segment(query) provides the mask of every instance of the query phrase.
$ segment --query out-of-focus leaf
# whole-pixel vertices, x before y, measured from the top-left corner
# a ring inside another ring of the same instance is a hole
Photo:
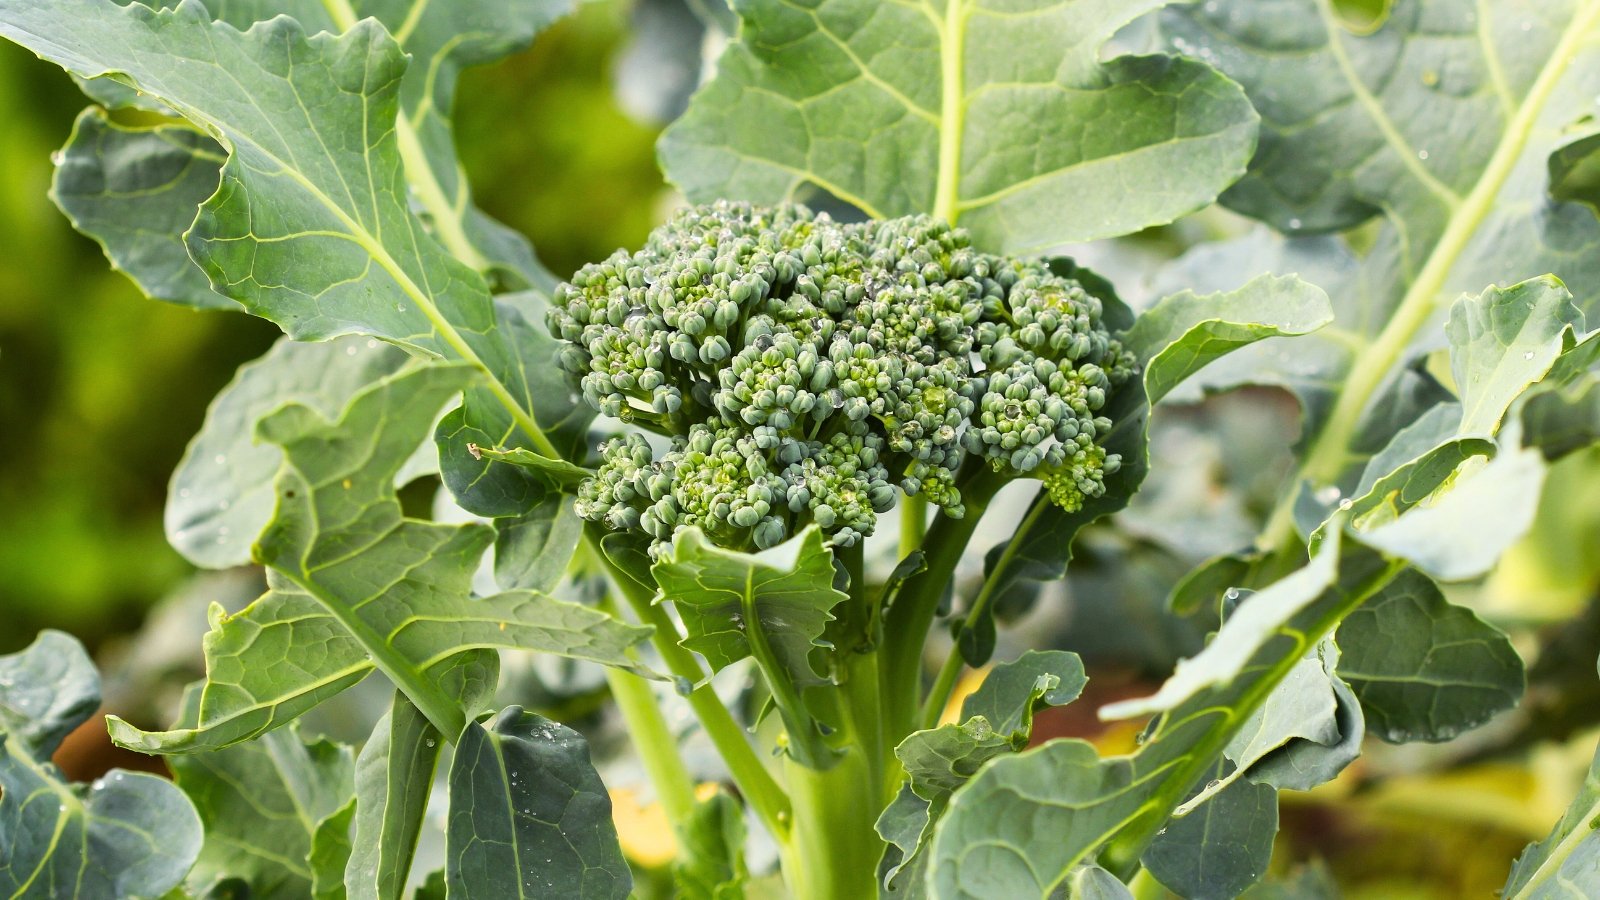
[[[720,791],[698,803],[680,832],[681,846],[678,859],[673,866],[673,878],[683,900],[744,900],[744,882],[750,877],[744,860],[745,828],[742,808],[739,802],[725,791]]]
[[[1597,755],[1586,776],[1581,788],[1565,814],[1543,841],[1530,845],[1514,865],[1501,896],[1509,900],[1556,900],[1560,898],[1583,897],[1600,893],[1600,833],[1596,833],[1595,822],[1600,815],[1600,755]]]
[[[1506,635],[1462,607],[1451,605],[1432,581],[1415,571],[1403,572],[1376,597],[1346,619],[1336,635],[1342,652],[1337,672],[1354,690],[1375,733],[1390,743],[1449,740],[1515,706],[1522,696],[1524,680],[1523,664]]]
[[[658,125],[673,121],[683,113],[694,90],[699,86],[707,43],[708,23],[691,8],[689,0],[639,0],[631,10],[630,39],[616,57],[613,75],[619,105],[635,119]],[[725,0],[709,0],[720,6]]]
[[[724,196],[772,203],[818,188],[876,218],[927,212],[963,224],[987,250],[1021,252],[1131,232],[1165,222],[1205,205],[1241,174],[1255,144],[1256,116],[1234,85],[1200,62],[1157,56],[1100,60],[1101,47],[1119,28],[1163,4],[1161,0],[1109,4],[1036,0],[1002,5],[919,2],[879,4],[869,10],[844,0],[830,0],[801,9],[773,0],[736,3],[743,22],[740,39],[719,58],[716,75],[663,137],[660,153],[669,176],[695,202]]]
[[[0,657],[0,891],[19,900],[160,896],[177,886],[202,850],[202,825],[191,803],[178,788],[158,776],[115,769],[89,787],[66,783],[50,759],[64,738],[94,714],[100,703],[99,677],[79,642],[64,633],[46,630],[26,650]]]
[[[1600,377],[1591,376],[1560,391],[1549,390],[1539,391],[1528,396],[1520,411],[1524,440],[1528,445],[1538,447],[1547,460],[1554,460],[1600,441]]]
[[[321,831],[324,846],[335,836],[326,830],[348,824],[348,804],[354,792],[354,758],[350,749],[325,740],[307,743],[292,726],[216,752],[174,757],[170,762],[177,782],[197,808],[205,828],[205,842],[190,876],[191,884],[204,885],[230,878],[244,881],[250,897],[295,900],[320,894],[314,889],[313,843]],[[199,692],[193,688],[187,693],[180,725],[190,724],[198,715]],[[346,860],[337,857],[337,841],[331,855],[323,845],[320,862],[342,875]],[[342,895],[342,878],[334,878]]]
[[[1548,162],[1551,197],[1558,201],[1583,203],[1600,212],[1600,134],[1590,134],[1563,145],[1550,154]]]
[[[191,562],[206,568],[224,568],[250,562],[250,544],[271,519],[274,497],[271,486],[282,462],[282,452],[276,445],[254,441],[254,426],[265,414],[286,403],[301,403],[331,418],[338,415],[352,396],[378,378],[395,372],[408,360],[404,352],[370,338],[348,337],[322,344],[301,344],[282,339],[263,358],[241,367],[235,379],[211,402],[204,426],[190,444],[170,483],[164,521],[169,541]]]
[[[418,365],[380,380],[355,396],[336,425],[303,404],[281,407],[259,423],[260,434],[283,448],[285,461],[275,485],[276,515],[256,544],[255,556],[274,572],[275,589],[238,616],[215,620],[215,645],[197,727],[161,733],[142,733],[113,717],[113,737],[121,743],[148,751],[183,752],[225,745],[278,725],[378,667],[446,733],[464,713],[449,696],[460,688],[439,684],[439,676],[459,672],[448,660],[464,650],[511,646],[573,655],[650,674],[632,654],[650,629],[627,625],[599,611],[530,591],[512,591],[481,599],[470,596],[471,575],[494,533],[484,524],[442,525],[404,517],[393,480],[433,421],[434,412],[473,376],[464,366]],[[283,656],[285,646],[310,647],[305,656]]]
[[[612,822],[610,797],[590,761],[587,742],[572,730],[514,706],[504,709],[487,728],[470,722],[458,745],[449,778],[450,796],[446,878],[450,896],[512,898],[582,897],[627,898],[633,882]]]
[[[402,692],[396,691],[388,713],[379,721],[355,762],[354,785],[356,800],[352,849],[342,878],[349,900],[401,900],[418,841],[444,738]]]
[[[320,822],[312,837],[311,850],[308,860],[312,873],[312,895],[315,900],[346,900],[347,895],[343,876],[352,852],[352,836],[351,829],[356,807],[355,797],[350,797],[341,809]]]
[[[1180,615],[1190,615],[1204,608],[1209,604],[1214,604],[1236,585],[1242,583],[1260,557],[1250,553],[1236,553],[1215,557],[1204,562],[1181,579],[1174,587],[1169,597],[1169,605],[1172,611]]]

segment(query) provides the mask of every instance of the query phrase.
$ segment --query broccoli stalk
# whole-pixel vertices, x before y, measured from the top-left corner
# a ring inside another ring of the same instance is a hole
[[[551,332],[566,342],[559,363],[594,409],[666,438],[663,450],[635,431],[604,443],[597,473],[580,486],[577,511],[592,522],[647,533],[657,556],[665,553],[676,530],[696,525],[719,545],[740,550],[770,548],[814,522],[840,547],[854,546],[895,503],[898,492],[923,497],[953,518],[964,514],[962,464],[975,457],[1004,477],[1037,477],[1054,502],[1070,511],[1099,494],[1121,460],[1096,443],[1112,426],[1098,411],[1134,370],[1132,358],[1102,323],[1102,302],[1076,281],[1053,274],[1044,261],[1006,258],[973,250],[966,233],[926,216],[845,225],[797,205],[766,207],[724,202],[685,210],[651,234],[644,248],[586,266],[558,289],[548,316]]]

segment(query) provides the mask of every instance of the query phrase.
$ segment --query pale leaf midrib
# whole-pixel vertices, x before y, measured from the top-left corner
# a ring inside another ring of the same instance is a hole
[[[1571,820],[1573,827],[1551,850],[1522,887],[1506,900],[1523,900],[1534,897],[1533,890],[1558,873],[1567,859],[1586,838],[1594,834],[1594,830],[1588,824],[1600,816],[1600,797],[1598,795],[1581,817]],[[1595,784],[1592,778],[1586,781],[1586,788],[1594,789]],[[1568,817],[1563,817],[1563,825],[1568,821]]]
[[[407,178],[421,203],[428,210],[435,234],[452,255],[479,272],[487,270],[492,265],[478,250],[466,235],[460,214],[446,195],[429,162],[413,123],[401,110],[397,116],[396,130],[397,142]],[[339,31],[348,32],[359,21],[348,0],[323,0],[324,5]],[[412,9],[398,31],[392,35],[402,51],[429,0],[420,0]]]
[[[1583,43],[1583,39],[1600,17],[1600,0],[1588,0],[1578,10],[1516,111],[1489,161],[1471,192],[1454,212],[1423,267],[1380,334],[1352,363],[1350,381],[1340,394],[1325,426],[1306,453],[1296,478],[1326,483],[1337,477],[1348,459],[1348,445],[1370,399],[1417,333],[1434,316],[1441,288],[1478,230],[1523,153],[1540,114]],[[1294,536],[1291,504],[1281,501],[1258,544],[1274,550]]]
[[[940,43],[941,80],[939,154],[933,215],[954,226],[960,213],[959,192],[962,135],[964,124],[964,31],[966,24],[966,0],[946,0],[943,23],[937,30]]]

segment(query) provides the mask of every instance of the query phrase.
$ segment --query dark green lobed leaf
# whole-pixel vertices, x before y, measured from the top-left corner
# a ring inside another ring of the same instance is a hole
[[[577,897],[621,900],[629,895],[633,879],[617,841],[609,796],[590,762],[587,742],[572,730],[514,706],[504,709],[487,728],[471,722],[459,741],[450,774],[450,817],[447,836],[447,883],[450,896],[513,898]]]
[[[1342,653],[1337,671],[1357,695],[1375,733],[1390,743],[1449,740],[1519,703],[1524,688],[1523,664],[1506,635],[1462,607],[1451,605],[1432,581],[1413,570],[1402,573],[1367,605],[1351,614],[1336,632]]]

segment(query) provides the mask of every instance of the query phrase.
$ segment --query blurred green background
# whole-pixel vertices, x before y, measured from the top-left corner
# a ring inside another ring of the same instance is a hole
[[[241,363],[262,353],[277,335],[276,327],[243,314],[200,313],[148,300],[127,279],[111,270],[96,244],[75,233],[47,197],[52,172],[51,153],[66,141],[73,118],[87,102],[62,71],[7,42],[0,42],[0,306],[0,653],[20,649],[44,626],[69,630],[91,646],[137,627],[150,605],[181,582],[192,569],[165,542],[160,524],[167,480],[213,397]],[[627,3],[593,2],[540,37],[536,47],[497,66],[469,71],[463,79],[457,125],[463,159],[486,211],[530,236],[549,268],[561,276],[619,246],[637,244],[659,216],[664,190],[652,150],[657,129],[632,120],[619,109],[612,87],[612,65],[627,33]]]

